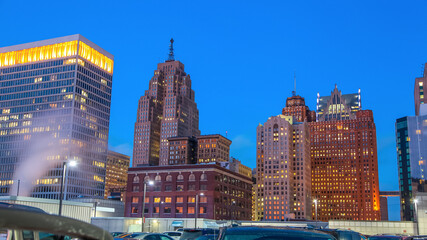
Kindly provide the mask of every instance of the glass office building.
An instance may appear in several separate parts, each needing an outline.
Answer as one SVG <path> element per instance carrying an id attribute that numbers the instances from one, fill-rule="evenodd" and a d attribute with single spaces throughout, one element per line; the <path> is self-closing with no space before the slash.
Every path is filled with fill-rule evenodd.
<path id="1" fill-rule="evenodd" d="M 65 173 L 65 199 L 80 197 L 96 197 L 103 198 L 104 193 L 112 83 L 113 67 L 113 56 L 81 35 L 73 35 L 64 37 L 0 48 L 0 195 L 23 195 L 44 198 L 59 199 L 64 162 L 75 160 L 79 163 L 75 167 L 67 166 Z"/>
<path id="2" fill-rule="evenodd" d="M 413 201 L 416 197 L 418 192 L 427 192 L 426 176 L 427 174 L 427 162 L 427 115 L 422 115 L 418 116 L 409 116 L 397 119 L 396 122 L 396 137 L 399 179 L 399 183 L 401 198 L 401 219 L 405 221 L 414 221 L 414 212 L 415 206 Z"/>

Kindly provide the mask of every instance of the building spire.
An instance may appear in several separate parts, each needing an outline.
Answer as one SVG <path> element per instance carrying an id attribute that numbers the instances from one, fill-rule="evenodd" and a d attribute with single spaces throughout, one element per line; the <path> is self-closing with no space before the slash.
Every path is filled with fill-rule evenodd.
<path id="1" fill-rule="evenodd" d="M 296 72 L 294 72 L 294 91 L 292 91 L 292 96 L 296 96 Z"/>
<path id="2" fill-rule="evenodd" d="M 172 37 L 170 41 L 169 51 L 168 60 L 166 61 L 175 61 L 174 54 L 174 52 L 173 45 L 174 41 Z"/>

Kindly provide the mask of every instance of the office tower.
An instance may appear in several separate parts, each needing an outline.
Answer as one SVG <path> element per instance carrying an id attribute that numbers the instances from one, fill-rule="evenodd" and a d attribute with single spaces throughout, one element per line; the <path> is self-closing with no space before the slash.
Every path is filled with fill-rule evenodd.
<path id="1" fill-rule="evenodd" d="M 173 137 L 168 138 L 169 146 L 168 165 L 174 165 L 193 164 L 197 164 L 197 139 L 194 137 Z"/>
<path id="2" fill-rule="evenodd" d="M 226 169 L 216 164 L 192 164 L 190 165 L 156 166 L 151 166 L 133 167 L 129 169 L 125 208 L 125 216 L 140 218 L 143 206 L 142 202 L 143 198 L 144 182 L 153 181 L 153 185 L 147 185 L 145 201 L 145 218 L 195 218 L 197 213 L 198 218 L 212 219 L 217 220 L 251 220 L 252 198 L 252 180 L 248 177 Z M 195 201 L 198 194 L 198 202 Z"/>
<path id="3" fill-rule="evenodd" d="M 123 194 L 125 193 L 127 180 L 127 172 L 130 165 L 130 156 L 111 151 L 109 149 L 107 157 L 106 171 L 105 184 L 105 191 L 104 198 L 116 199 L 123 200 Z"/>
<path id="4" fill-rule="evenodd" d="M 322 97 L 318 95 L 317 122 L 309 122 L 311 139 L 312 195 L 318 204 L 318 220 L 327 221 L 332 219 L 353 220 L 380 220 L 380 210 L 377 155 L 376 130 L 372 110 L 361 110 L 361 98 L 359 93 L 342 95 L 336 85 L 330 96 Z"/>
<path id="5" fill-rule="evenodd" d="M 0 195 L 31 195 L 35 197 L 59 199 L 63 163 L 73 159 L 78 161 L 78 165 L 74 167 L 68 166 L 65 176 L 65 199 L 81 196 L 102 198 L 104 194 L 110 110 L 113 69 L 113 56 L 81 35 L 73 35 L 53 39 L 0 48 L 0 125 L 0 144 L 2 148 L 0 152 Z M 20 192 L 15 192 L 19 183 Z M 12 184 L 15 190 L 10 192 Z"/>
<path id="6" fill-rule="evenodd" d="M 293 116 L 297 122 L 305 122 L 303 121 L 311 122 L 316 120 L 316 116 L 314 111 L 310 111 L 309 107 L 305 105 L 305 99 L 298 95 L 297 96 L 295 91 L 293 91 L 293 93 L 292 97 L 287 98 L 286 102 L 286 106 L 282 109 L 282 115 L 289 116 Z"/>
<path id="7" fill-rule="evenodd" d="M 427 113 L 422 114 L 424 115 L 403 117 L 396 120 L 396 139 L 399 175 L 399 183 L 401 199 L 401 219 L 404 221 L 414 221 L 414 203 L 413 201 L 419 192 L 427 192 L 426 173 L 427 175 L 427 162 Z"/>
<path id="8" fill-rule="evenodd" d="M 424 72 L 423 77 L 415 79 L 414 93 L 415 113 L 416 116 L 420 115 L 420 105 L 425 104 L 426 104 L 425 96 L 424 91 L 424 86 L 427 86 L 427 63 L 426 63 L 424 68 Z"/>
<path id="9" fill-rule="evenodd" d="M 184 70 L 184 65 L 180 62 L 174 59 L 173 44 L 173 39 L 171 39 L 169 58 L 163 63 L 158 64 L 153 76 L 149 82 L 149 90 L 145 91 L 145 95 L 140 98 L 138 106 L 137 117 L 134 132 L 133 166 L 142 165 L 168 165 L 168 138 L 178 136 L 195 136 L 200 135 L 198 110 L 195 101 L 195 94 L 191 87 L 191 81 L 190 76 Z"/>
<path id="10" fill-rule="evenodd" d="M 198 163 L 221 162 L 228 162 L 229 158 L 230 146 L 232 142 L 228 139 L 219 134 L 215 134 L 211 135 L 196 136 L 198 144 L 197 151 L 197 157 Z"/>
<path id="11" fill-rule="evenodd" d="M 257 151 L 256 196 L 256 208 L 255 219 L 260 220 L 281 221 L 289 219 L 311 219 L 311 189 L 310 146 L 309 129 L 306 122 L 302 123 L 292 121 L 295 118 L 291 116 L 277 115 L 269 118 L 264 124 L 257 127 Z"/>

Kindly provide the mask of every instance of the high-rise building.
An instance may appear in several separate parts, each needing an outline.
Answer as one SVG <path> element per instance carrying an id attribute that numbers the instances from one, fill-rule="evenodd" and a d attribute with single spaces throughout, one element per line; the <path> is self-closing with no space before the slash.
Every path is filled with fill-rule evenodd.
<path id="1" fill-rule="evenodd" d="M 309 107 L 305 105 L 305 99 L 298 95 L 297 96 L 294 90 L 293 92 L 293 96 L 286 99 L 286 105 L 282 110 L 282 115 L 289 116 L 293 116 L 297 122 L 305 122 L 303 121 L 311 122 L 316 120 L 316 115 L 314 111 L 310 111 Z"/>
<path id="2" fill-rule="evenodd" d="M 198 163 L 221 162 L 228 162 L 229 158 L 230 146 L 232 142 L 228 139 L 219 134 L 215 134 L 211 135 L 196 136 L 198 144 L 197 151 L 197 157 Z"/>
<path id="3" fill-rule="evenodd" d="M 399 182 L 401 202 L 401 219 L 404 221 L 414 221 L 414 200 L 418 192 L 427 192 L 427 184 L 426 180 L 427 170 L 427 114 L 424 115 L 403 117 L 396 120 L 396 137 L 399 177 Z"/>
<path id="4" fill-rule="evenodd" d="M 0 195 L 31 195 L 35 197 L 59 199 L 63 163 L 70 159 L 78 160 L 76 168 L 68 167 L 65 176 L 65 199 L 81 196 L 103 198 L 104 194 L 107 154 L 113 67 L 113 56 L 81 35 L 73 35 L 64 37 L 0 48 L 0 146 Z M 20 183 L 20 192 L 11 191 L 11 186 L 17 187 Z"/>
<path id="5" fill-rule="evenodd" d="M 138 106 L 137 117 L 134 132 L 133 166 L 142 165 L 167 165 L 169 149 L 168 138 L 178 136 L 196 136 L 200 135 L 198 110 L 195 101 L 195 94 L 191 87 L 191 81 L 190 76 L 184 70 L 184 65 L 180 62 L 174 59 L 173 46 L 173 39 L 171 39 L 169 58 L 163 63 L 159 63 L 149 83 L 149 90 L 145 91 L 145 95 L 140 98 Z"/>
<path id="6" fill-rule="evenodd" d="M 359 93 L 342 95 L 336 86 L 330 96 L 318 97 L 317 116 L 317 122 L 310 122 L 311 147 L 312 191 L 313 199 L 317 199 L 318 213 L 318 220 L 327 221 L 332 219 L 353 220 L 380 220 L 380 207 L 377 154 L 376 130 L 372 110 L 361 110 L 361 98 Z"/>
<path id="7" fill-rule="evenodd" d="M 310 144 L 309 129 L 306 122 L 294 122 L 295 117 L 291 116 L 278 115 L 270 118 L 262 125 L 260 124 L 257 129 L 257 155 L 256 178 L 255 220 L 262 220 L 282 221 L 288 219 L 311 219 L 311 191 Z M 287 104 L 288 107 L 288 101 L 294 101 L 288 97 Z"/>
<path id="8" fill-rule="evenodd" d="M 106 171 L 105 184 L 105 192 L 104 197 L 105 199 L 110 198 L 118 199 L 123 200 L 124 198 L 123 194 L 124 194 L 126 189 L 127 183 L 127 172 L 130 165 L 130 156 L 111 151 L 109 149 L 107 157 Z"/>
<path id="9" fill-rule="evenodd" d="M 168 137 L 169 145 L 168 165 L 174 165 L 193 164 L 197 164 L 197 139 L 194 137 L 173 137 L 169 138 Z"/>
<path id="10" fill-rule="evenodd" d="M 425 65 L 423 77 L 415 79 L 414 93 L 415 113 L 416 116 L 420 115 L 420 105 L 425 104 L 427 104 L 425 97 L 424 90 L 424 86 L 427 86 L 427 62 Z"/>

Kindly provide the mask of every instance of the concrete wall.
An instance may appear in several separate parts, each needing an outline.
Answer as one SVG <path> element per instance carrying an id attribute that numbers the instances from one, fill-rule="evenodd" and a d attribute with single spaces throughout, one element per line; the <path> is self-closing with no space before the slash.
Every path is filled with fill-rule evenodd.
<path id="1" fill-rule="evenodd" d="M 403 222 L 381 221 L 347 221 L 329 220 L 329 228 L 335 228 L 351 230 L 364 234 L 368 235 L 385 234 L 397 234 L 416 235 L 416 224 L 412 222 L 407 222 L 401 221 Z"/>

